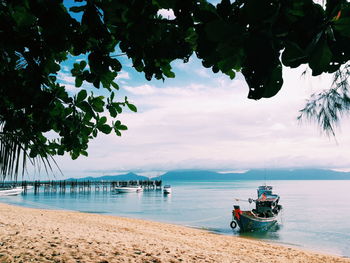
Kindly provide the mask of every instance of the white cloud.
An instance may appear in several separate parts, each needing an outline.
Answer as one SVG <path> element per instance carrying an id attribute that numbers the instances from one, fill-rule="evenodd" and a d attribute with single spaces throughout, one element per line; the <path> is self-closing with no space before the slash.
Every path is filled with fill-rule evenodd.
<path id="1" fill-rule="evenodd" d="M 70 68 L 67 66 L 61 66 L 62 70 L 66 72 L 70 72 Z"/>
<path id="2" fill-rule="evenodd" d="M 62 72 L 58 72 L 57 77 L 57 79 L 63 83 L 70 84 L 74 85 L 75 81 L 75 77 L 72 76 L 71 73 Z"/>
<path id="3" fill-rule="evenodd" d="M 146 95 L 155 94 L 157 92 L 157 88 L 153 87 L 155 86 L 145 85 L 135 87 L 123 86 L 123 90 L 124 89 L 132 94 L 137 95 Z"/>
<path id="4" fill-rule="evenodd" d="M 211 70 L 206 68 L 199 68 L 195 70 L 195 71 L 199 76 L 208 78 L 209 77 L 210 77 Z"/>
<path id="5" fill-rule="evenodd" d="M 161 9 L 158 11 L 158 15 L 160 15 L 164 18 L 170 20 L 172 20 L 176 18 L 172 9 Z"/>
<path id="6" fill-rule="evenodd" d="M 64 86 L 65 86 L 67 92 L 72 93 L 74 94 L 79 92 L 81 90 L 73 85 L 69 84 L 60 84 Z"/>
<path id="7" fill-rule="evenodd" d="M 117 79 L 125 79 L 129 80 L 130 78 L 130 77 L 129 73 L 125 71 L 120 71 L 122 72 L 119 72 L 116 78 Z"/>
<path id="8" fill-rule="evenodd" d="M 172 67 L 174 67 L 176 69 L 183 71 L 191 71 L 197 68 L 196 66 L 194 69 L 193 64 L 194 66 L 194 61 L 196 60 L 194 56 L 191 56 L 187 62 L 185 63 L 184 64 L 183 60 L 178 59 L 171 63 Z"/>

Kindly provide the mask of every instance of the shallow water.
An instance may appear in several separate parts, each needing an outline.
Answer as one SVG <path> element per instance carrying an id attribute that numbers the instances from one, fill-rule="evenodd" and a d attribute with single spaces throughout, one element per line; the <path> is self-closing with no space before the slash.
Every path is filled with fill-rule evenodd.
<path id="1" fill-rule="evenodd" d="M 227 235 L 238 235 L 246 237 L 262 239 L 338 255 L 350 257 L 350 181 L 306 181 L 292 180 L 290 181 L 272 181 L 268 183 L 274 187 L 274 192 L 281 196 L 280 203 L 283 207 L 282 217 L 279 226 L 273 231 L 265 233 L 249 233 L 243 234 L 236 230 L 231 230 L 229 224 L 232 219 L 231 213 L 235 198 L 246 200 L 251 197 L 256 199 L 256 187 L 262 185 L 260 181 L 173 182 L 165 182 L 172 185 L 172 195 L 165 195 L 160 191 L 151 190 L 138 193 L 115 194 L 110 192 L 72 193 L 68 191 L 64 194 L 56 193 L 42 193 L 35 195 L 29 191 L 27 195 L 11 197 L 0 197 L 0 202 L 37 208 L 73 210 L 82 212 L 114 215 L 166 222 L 205 229 Z M 244 201 L 240 202 L 241 208 L 253 209 L 253 204 Z"/>

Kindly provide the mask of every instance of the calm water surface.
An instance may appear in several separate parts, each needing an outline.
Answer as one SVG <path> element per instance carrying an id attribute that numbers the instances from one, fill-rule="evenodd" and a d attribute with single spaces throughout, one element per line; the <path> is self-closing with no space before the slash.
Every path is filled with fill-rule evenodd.
<path id="1" fill-rule="evenodd" d="M 242 234 L 237 230 L 231 230 L 229 224 L 232 218 L 231 212 L 235 197 L 246 200 L 251 197 L 256 199 L 256 187 L 261 185 L 261 181 L 229 181 L 197 182 L 165 182 L 172 184 L 172 195 L 163 195 L 162 191 L 151 190 L 140 193 L 115 194 L 92 191 L 90 194 L 65 192 L 67 194 L 51 193 L 42 193 L 35 195 L 31 192 L 26 195 L 11 197 L 1 197 L 0 202 L 37 208 L 73 210 L 90 213 L 97 213 L 130 217 L 165 222 L 206 229 L 219 233 L 229 235 L 237 235 L 262 239 L 280 243 L 342 256 L 350 257 L 350 181 L 272 181 L 268 183 L 274 187 L 274 192 L 281 196 L 280 202 L 283 206 L 282 218 L 278 229 L 264 234 Z M 253 205 L 243 201 L 239 203 L 242 209 L 247 208 L 251 209 Z"/>

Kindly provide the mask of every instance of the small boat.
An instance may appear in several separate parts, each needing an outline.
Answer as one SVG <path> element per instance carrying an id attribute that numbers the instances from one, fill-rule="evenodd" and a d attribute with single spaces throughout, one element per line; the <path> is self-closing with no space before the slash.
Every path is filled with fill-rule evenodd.
<path id="1" fill-rule="evenodd" d="M 118 193 L 126 193 L 135 192 L 139 192 L 143 191 L 142 187 L 138 185 L 132 185 L 130 186 L 119 186 L 114 188 L 114 191 Z"/>
<path id="2" fill-rule="evenodd" d="M 165 194 L 169 194 L 173 191 L 172 190 L 170 185 L 165 185 L 163 188 L 163 193 Z"/>
<path id="3" fill-rule="evenodd" d="M 256 208 L 249 211 L 244 211 L 240 210 L 240 206 L 234 204 L 234 210 L 232 211 L 233 219 L 230 225 L 232 229 L 236 228 L 237 224 L 242 232 L 253 231 L 266 231 L 270 229 L 277 224 L 278 215 L 282 208 L 282 206 L 278 204 L 280 197 L 277 195 L 272 193 L 272 186 L 268 186 L 259 186 L 257 190 L 258 194 L 258 199 L 254 200 L 250 198 L 248 200 L 249 203 L 255 202 Z"/>
<path id="4" fill-rule="evenodd" d="M 23 192 L 23 191 L 22 187 L 8 187 L 4 188 L 0 188 L 0 196 L 14 196 L 18 195 Z"/>

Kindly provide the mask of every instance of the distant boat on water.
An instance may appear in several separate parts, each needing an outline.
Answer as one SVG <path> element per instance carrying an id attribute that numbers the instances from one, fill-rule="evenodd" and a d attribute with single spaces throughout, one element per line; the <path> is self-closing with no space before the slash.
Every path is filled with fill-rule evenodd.
<path id="1" fill-rule="evenodd" d="M 139 192 L 143 191 L 142 187 L 138 185 L 133 185 L 129 186 L 119 186 L 114 188 L 114 191 L 118 193 L 124 193 Z"/>
<path id="2" fill-rule="evenodd" d="M 8 187 L 4 188 L 0 188 L 0 196 L 14 196 L 18 195 L 23 192 L 23 191 L 22 187 Z"/>
<path id="3" fill-rule="evenodd" d="M 171 186 L 169 185 L 165 185 L 163 188 L 163 193 L 166 194 L 171 194 L 172 190 Z"/>
<path id="4" fill-rule="evenodd" d="M 248 199 L 249 203 L 255 202 L 256 208 L 249 211 L 241 211 L 239 205 L 234 205 L 234 210 L 232 211 L 233 219 L 230 225 L 233 230 L 238 225 L 241 231 L 245 232 L 250 231 L 266 231 L 270 229 L 277 224 L 277 219 L 278 215 L 282 208 L 282 206 L 278 204 L 280 199 L 279 195 L 273 194 L 272 191 L 272 186 L 268 186 L 259 186 L 257 190 L 258 194 L 258 198 L 256 200 Z"/>

